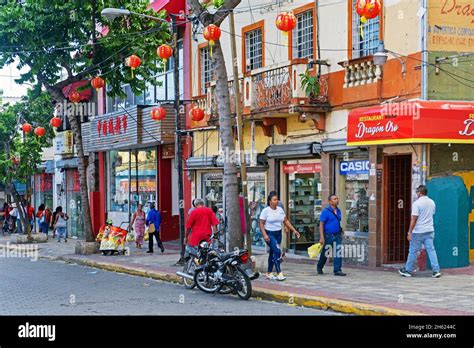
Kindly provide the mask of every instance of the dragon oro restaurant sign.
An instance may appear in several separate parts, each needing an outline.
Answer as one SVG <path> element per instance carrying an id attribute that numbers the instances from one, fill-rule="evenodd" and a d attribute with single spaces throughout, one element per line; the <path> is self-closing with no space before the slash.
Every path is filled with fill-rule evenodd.
<path id="1" fill-rule="evenodd" d="M 428 7 L 428 51 L 459 52 L 474 52 L 474 0 L 429 0 Z"/>
<path id="2" fill-rule="evenodd" d="M 410 101 L 412 102 L 395 103 L 368 108 L 354 109 L 349 114 L 348 121 L 347 142 L 348 146 L 388 144 L 427 143 L 457 143 L 474 144 L 474 103 L 464 102 L 422 101 Z"/>

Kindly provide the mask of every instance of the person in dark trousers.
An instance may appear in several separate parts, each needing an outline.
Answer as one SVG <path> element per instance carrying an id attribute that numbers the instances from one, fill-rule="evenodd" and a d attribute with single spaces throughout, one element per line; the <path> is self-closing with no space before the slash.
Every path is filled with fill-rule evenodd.
<path id="1" fill-rule="evenodd" d="M 165 250 L 160 237 L 161 237 L 160 232 L 161 216 L 160 212 L 155 208 L 155 203 L 151 201 L 150 205 L 150 209 L 148 212 L 146 220 L 146 225 L 148 228 L 149 238 L 148 243 L 149 241 L 149 249 L 146 253 L 153 253 L 153 236 L 155 237 L 159 248 L 163 254 L 164 250 Z"/>
<path id="2" fill-rule="evenodd" d="M 418 198 L 412 205 L 411 222 L 407 236 L 407 240 L 410 242 L 409 253 L 405 267 L 399 270 L 399 275 L 406 277 L 411 277 L 414 270 L 414 264 L 418 253 L 424 244 L 433 270 L 432 277 L 437 278 L 441 277 L 440 268 L 434 244 L 434 223 L 433 219 L 436 209 L 435 202 L 427 196 L 428 191 L 425 185 L 421 185 L 415 190 Z"/>
<path id="3" fill-rule="evenodd" d="M 323 246 L 317 266 L 317 274 L 323 274 L 323 268 L 327 260 L 328 254 L 333 254 L 334 258 L 334 276 L 346 276 L 346 273 L 342 272 L 342 258 L 340 254 L 342 246 L 342 238 L 343 232 L 340 224 L 341 218 L 341 212 L 338 206 L 339 201 L 336 195 L 333 194 L 328 197 L 329 205 L 322 211 L 320 219 L 320 242 Z"/>

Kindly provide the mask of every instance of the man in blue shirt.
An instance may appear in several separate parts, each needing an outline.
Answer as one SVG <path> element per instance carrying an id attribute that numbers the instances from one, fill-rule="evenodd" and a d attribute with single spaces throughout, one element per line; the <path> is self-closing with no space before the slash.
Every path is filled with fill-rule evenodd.
<path id="1" fill-rule="evenodd" d="M 146 221 L 146 225 L 149 229 L 149 249 L 146 253 L 153 253 L 153 237 L 155 237 L 159 248 L 160 248 L 162 253 L 164 252 L 164 247 L 161 240 L 160 226 L 161 224 L 161 216 L 160 211 L 156 210 L 154 201 L 149 203 L 150 209 L 147 214 Z M 155 231 L 150 233 L 150 228 Z M 152 228 L 149 226 L 153 224 Z"/>
<path id="2" fill-rule="evenodd" d="M 317 266 L 317 274 L 323 274 L 323 268 L 328 258 L 332 253 L 334 260 L 334 275 L 339 276 L 346 276 L 346 273 L 342 272 L 341 268 L 342 266 L 342 259 L 341 255 L 342 249 L 342 230 L 340 225 L 341 217 L 341 212 L 338 206 L 338 198 L 335 194 L 328 196 L 329 205 L 322 211 L 320 219 L 320 242 L 323 246 Z"/>

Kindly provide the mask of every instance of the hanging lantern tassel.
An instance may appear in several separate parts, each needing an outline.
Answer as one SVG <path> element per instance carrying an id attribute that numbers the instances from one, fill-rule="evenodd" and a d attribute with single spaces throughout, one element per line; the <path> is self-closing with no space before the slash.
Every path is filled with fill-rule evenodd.
<path id="1" fill-rule="evenodd" d="M 364 38 L 364 25 L 367 21 L 367 19 L 363 16 L 361 17 L 360 18 L 360 35 L 363 40 Z"/>
<path id="2" fill-rule="evenodd" d="M 219 27 L 213 24 L 210 24 L 210 25 L 204 28 L 203 35 L 205 39 L 209 42 L 210 50 L 210 56 L 212 60 L 213 52 L 213 46 L 215 45 L 215 41 L 219 39 L 221 35 L 221 31 Z"/>
<path id="3" fill-rule="evenodd" d="M 215 45 L 215 41 L 211 40 L 209 41 L 210 49 L 210 56 L 211 60 L 213 56 L 213 46 Z"/>

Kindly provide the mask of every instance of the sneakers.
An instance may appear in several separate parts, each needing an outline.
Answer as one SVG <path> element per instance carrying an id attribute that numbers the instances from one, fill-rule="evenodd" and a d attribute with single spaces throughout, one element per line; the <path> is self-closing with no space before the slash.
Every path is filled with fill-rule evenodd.
<path id="1" fill-rule="evenodd" d="M 432 277 L 433 278 L 437 278 L 441 277 L 442 274 L 438 271 L 437 272 L 433 272 Z"/>
<path id="2" fill-rule="evenodd" d="M 278 274 L 276 278 L 276 280 L 281 281 L 283 281 L 287 278 L 285 277 L 284 276 L 282 272 L 278 273 Z"/>
<path id="3" fill-rule="evenodd" d="M 401 276 L 407 277 L 411 277 L 413 275 L 404 268 L 402 268 L 398 271 Z"/>
<path id="4" fill-rule="evenodd" d="M 335 272 L 334 275 L 337 276 L 346 276 L 346 273 L 345 273 L 341 271 L 337 271 L 339 272 Z"/>
<path id="5" fill-rule="evenodd" d="M 267 279 L 274 280 L 278 279 L 277 278 L 274 274 L 270 272 L 271 273 L 266 273 L 265 275 Z"/>

